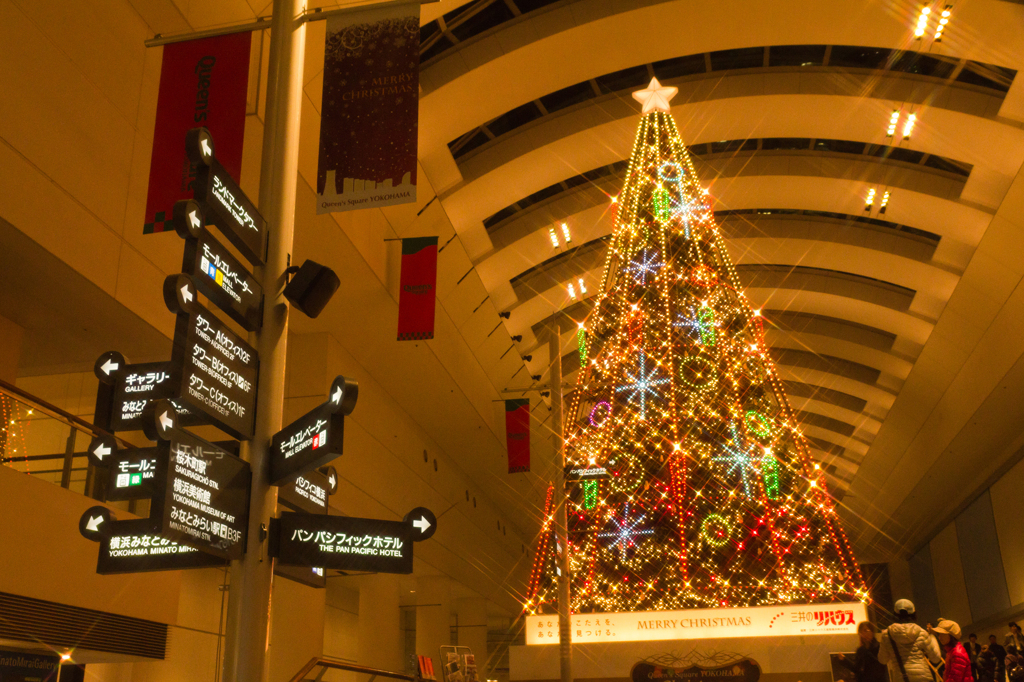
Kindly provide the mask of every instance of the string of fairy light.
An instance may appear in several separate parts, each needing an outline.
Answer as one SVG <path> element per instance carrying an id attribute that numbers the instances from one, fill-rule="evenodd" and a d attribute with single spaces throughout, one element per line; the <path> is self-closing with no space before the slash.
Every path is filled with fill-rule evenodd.
<path id="1" fill-rule="evenodd" d="M 713 216 L 708 192 L 702 187 L 669 112 L 655 109 L 641 118 L 622 191 L 618 196 L 616 221 L 595 306 L 576 334 L 582 369 L 566 410 L 565 459 L 573 466 L 607 471 L 606 476 L 568 483 L 568 543 L 573 613 L 608 612 L 868 600 L 864 581 L 837 518 L 820 465 L 813 461 L 765 345 L 762 317 L 747 300 Z M 554 611 L 556 597 L 554 552 L 551 491 L 525 606 L 530 614 Z"/>

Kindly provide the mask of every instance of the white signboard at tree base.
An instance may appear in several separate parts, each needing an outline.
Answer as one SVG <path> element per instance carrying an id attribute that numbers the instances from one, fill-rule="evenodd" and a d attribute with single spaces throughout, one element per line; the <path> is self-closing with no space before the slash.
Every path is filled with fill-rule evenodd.
<path id="1" fill-rule="evenodd" d="M 857 623 L 867 620 L 867 608 L 863 602 L 849 603 L 789 605 L 739 608 L 701 609 L 673 611 L 572 614 L 572 643 L 584 643 L 756 637 L 775 637 L 848 634 L 856 634 Z M 557 614 L 531 615 L 526 617 L 526 645 L 558 644 L 559 639 Z"/>

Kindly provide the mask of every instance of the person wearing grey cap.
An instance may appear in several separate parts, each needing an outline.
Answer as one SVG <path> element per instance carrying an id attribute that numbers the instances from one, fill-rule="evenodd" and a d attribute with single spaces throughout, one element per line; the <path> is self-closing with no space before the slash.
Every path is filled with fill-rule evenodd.
<path id="1" fill-rule="evenodd" d="M 934 682 L 933 672 L 929 661 L 938 666 L 942 659 L 937 640 L 916 623 L 916 611 L 913 603 L 903 598 L 896 602 L 894 610 L 897 621 L 888 627 L 881 637 L 878 658 L 879 662 L 888 666 L 891 680 L 895 682 Z"/>

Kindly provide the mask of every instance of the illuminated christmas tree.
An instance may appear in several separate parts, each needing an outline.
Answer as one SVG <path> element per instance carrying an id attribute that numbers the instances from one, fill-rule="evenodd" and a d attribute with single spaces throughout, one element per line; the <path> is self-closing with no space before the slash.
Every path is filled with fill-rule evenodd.
<path id="1" fill-rule="evenodd" d="M 653 81 L 647 90 L 633 94 L 644 106 L 610 241 L 601 292 L 579 333 L 582 366 L 575 391 L 566 397 L 565 461 L 601 476 L 568 483 L 572 612 L 616 612 L 867 600 L 867 591 L 827 491 L 823 470 L 812 460 L 765 343 L 762 318 L 746 298 L 698 178 L 669 111 L 668 101 L 676 92 Z M 549 493 L 543 530 L 526 601 L 527 613 L 553 613 L 556 604 L 555 553 L 560 544 L 552 523 L 555 501 Z"/>

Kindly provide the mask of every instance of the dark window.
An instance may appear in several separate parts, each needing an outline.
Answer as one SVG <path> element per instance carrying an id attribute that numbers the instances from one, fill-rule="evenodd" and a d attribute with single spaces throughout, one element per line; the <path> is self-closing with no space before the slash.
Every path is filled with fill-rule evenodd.
<path id="1" fill-rule="evenodd" d="M 596 96 L 590 83 L 586 81 L 562 89 L 541 97 L 540 99 L 545 108 L 550 112 L 554 112 L 559 110 L 581 102 L 586 101 Z"/>
<path id="2" fill-rule="evenodd" d="M 563 181 L 568 188 L 572 188 L 578 186 L 588 183 L 588 180 L 582 175 L 577 175 L 567 179 Z"/>
<path id="3" fill-rule="evenodd" d="M 970 172 L 970 168 L 940 156 L 932 155 L 923 164 L 929 167 L 963 176 L 969 176 Z"/>
<path id="4" fill-rule="evenodd" d="M 514 0 L 514 3 L 519 10 L 524 14 L 550 5 L 561 0 Z"/>
<path id="5" fill-rule="evenodd" d="M 524 208 L 552 197 L 564 191 L 560 184 L 554 184 L 536 192 L 520 200 L 518 203 L 521 208 Z"/>
<path id="6" fill-rule="evenodd" d="M 837 67 L 877 69 L 884 68 L 892 52 L 887 49 L 853 46 L 833 46 L 829 60 L 829 65 Z"/>
<path id="7" fill-rule="evenodd" d="M 487 143 L 491 139 L 482 130 L 478 130 L 472 137 L 460 146 L 458 146 L 459 140 L 449 143 L 449 147 L 453 150 L 453 155 L 456 159 Z"/>
<path id="8" fill-rule="evenodd" d="M 886 158 L 891 160 L 914 164 L 919 164 L 925 155 L 921 152 L 904 148 L 890 147 Z"/>
<path id="9" fill-rule="evenodd" d="M 489 229 L 493 227 L 518 212 L 518 207 L 514 204 L 499 211 L 487 218 L 483 221 L 485 228 Z"/>
<path id="10" fill-rule="evenodd" d="M 643 65 L 618 71 L 601 76 L 595 79 L 603 93 L 607 93 L 616 92 L 627 89 L 647 85 L 649 79 L 646 66 Z"/>
<path id="11" fill-rule="evenodd" d="M 689 153 L 694 156 L 701 156 L 705 155 L 709 153 L 707 144 L 697 144 L 688 147 Z"/>
<path id="12" fill-rule="evenodd" d="M 1003 92 L 1007 92 L 1016 74 L 1015 70 L 1005 68 L 973 61 L 969 60 L 955 80 L 959 82 L 995 89 Z"/>
<path id="13" fill-rule="evenodd" d="M 434 20 L 421 27 L 420 32 L 420 44 L 426 43 L 428 39 L 436 33 L 440 32 L 440 27 L 438 21 Z"/>
<path id="14" fill-rule="evenodd" d="M 611 175 L 613 171 L 609 166 L 603 166 L 581 174 L 585 179 L 592 182 L 603 177 Z"/>
<path id="15" fill-rule="evenodd" d="M 739 151 L 744 142 L 743 140 L 730 140 L 726 141 L 710 142 L 710 153 L 716 154 Z"/>
<path id="16" fill-rule="evenodd" d="M 471 38 L 514 18 L 513 13 L 502 0 L 496 0 L 451 29 L 450 32 L 461 41 Z"/>
<path id="17" fill-rule="evenodd" d="M 485 125 L 486 127 L 496 138 L 512 130 L 541 117 L 543 115 L 534 102 L 529 102 L 507 112 Z"/>
<path id="18" fill-rule="evenodd" d="M 453 43 L 445 36 L 441 36 L 437 41 L 425 49 L 421 49 L 420 59 L 421 63 L 426 62 L 435 57 L 441 54 L 453 46 Z"/>
<path id="19" fill-rule="evenodd" d="M 842 140 L 819 139 L 815 141 L 815 150 L 820 151 L 828 151 L 837 153 L 858 154 L 862 154 L 866 145 L 862 142 L 858 142 Z"/>
<path id="20" fill-rule="evenodd" d="M 705 54 L 696 54 L 655 62 L 652 64 L 655 75 L 659 80 L 663 80 L 706 72 Z"/>
<path id="21" fill-rule="evenodd" d="M 611 171 L 614 173 L 619 173 L 624 171 L 628 168 L 629 164 L 629 159 L 625 159 L 614 163 L 611 167 Z"/>
<path id="22" fill-rule="evenodd" d="M 810 147 L 810 140 L 807 138 L 764 138 L 762 141 L 762 150 L 808 150 Z"/>
<path id="23" fill-rule="evenodd" d="M 788 45 L 771 47 L 769 53 L 769 65 L 773 67 L 786 66 L 821 66 L 824 61 L 826 46 L 822 45 Z"/>
<path id="24" fill-rule="evenodd" d="M 899 54 L 891 67 L 891 71 L 896 71 L 940 78 L 947 78 L 955 68 L 955 63 L 947 59 L 942 59 L 917 52 L 907 51 Z"/>
<path id="25" fill-rule="evenodd" d="M 764 63 L 764 48 L 760 47 L 715 51 L 710 53 L 712 71 L 718 71 L 762 67 Z"/>
<path id="26" fill-rule="evenodd" d="M 443 19 L 446 26 L 450 28 L 455 20 L 456 20 L 462 15 L 467 13 L 475 7 L 484 3 L 487 0 L 482 0 L 482 2 L 471 3 L 465 4 L 443 15 Z"/>

